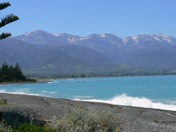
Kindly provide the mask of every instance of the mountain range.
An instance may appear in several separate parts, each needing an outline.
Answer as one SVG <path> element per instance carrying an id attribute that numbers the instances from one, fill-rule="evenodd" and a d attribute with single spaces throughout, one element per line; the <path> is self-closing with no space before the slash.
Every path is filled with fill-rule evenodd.
<path id="1" fill-rule="evenodd" d="M 80 74 L 106 74 L 121 73 L 129 71 L 171 71 L 176 71 L 176 38 L 166 35 L 162 34 L 152 35 L 140 35 L 132 37 L 121 38 L 115 35 L 111 34 L 94 34 L 84 37 L 64 33 L 62 34 L 55 34 L 49 33 L 45 31 L 37 30 L 38 31 L 29 32 L 19 36 L 13 37 L 0 41 L 0 63 L 1 65 L 4 61 L 13 65 L 17 62 L 19 63 L 26 73 L 47 74 L 63 75 Z"/>

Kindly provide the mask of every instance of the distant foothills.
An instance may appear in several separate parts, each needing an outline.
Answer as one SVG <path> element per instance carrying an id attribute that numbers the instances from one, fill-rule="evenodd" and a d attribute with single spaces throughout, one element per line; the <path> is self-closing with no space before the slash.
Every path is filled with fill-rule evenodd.
<path id="1" fill-rule="evenodd" d="M 150 35 L 140 35 L 132 37 L 120 38 L 118 36 L 111 34 L 93 34 L 86 37 L 82 37 L 69 34 L 54 34 L 39 30 L 28 33 L 22 35 L 5 39 L 0 41 L 0 66 L 5 62 L 10 65 L 14 65 L 18 62 L 23 70 L 25 75 L 40 76 L 49 76 L 62 77 L 67 76 L 74 77 L 97 76 L 114 76 L 137 75 L 145 75 L 176 74 L 176 38 L 166 35 L 162 34 Z"/>

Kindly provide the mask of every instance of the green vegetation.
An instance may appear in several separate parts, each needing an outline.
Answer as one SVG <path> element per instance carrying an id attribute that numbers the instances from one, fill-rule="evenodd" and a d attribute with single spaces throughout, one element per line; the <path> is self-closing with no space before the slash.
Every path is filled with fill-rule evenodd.
<path id="1" fill-rule="evenodd" d="M 26 79 L 26 78 L 23 74 L 21 69 L 18 63 L 14 66 L 16 67 L 10 66 L 6 63 L 5 63 L 3 64 L 2 65 L 0 69 L 0 82 L 14 82 L 25 81 Z"/>
<path id="2" fill-rule="evenodd" d="M 73 110 L 65 115 L 64 117 L 58 120 L 56 118 L 52 120 L 52 121 L 49 126 L 58 132 L 96 132 L 119 132 L 121 131 L 120 126 L 120 122 L 118 118 L 113 115 L 109 113 L 103 112 L 91 112 L 84 110 Z"/>
<path id="3" fill-rule="evenodd" d="M 51 119 L 49 123 L 42 124 L 40 123 L 41 121 L 36 120 L 31 122 L 32 119 L 28 117 L 22 116 L 24 115 L 17 113 L 19 112 L 5 112 L 0 113 L 1 118 L 0 125 L 0 131 L 15 132 L 120 132 L 121 130 L 121 121 L 117 117 L 110 113 L 102 112 L 91 112 L 86 110 L 78 109 L 79 110 L 74 110 L 67 113 L 61 118 L 59 119 L 55 117 L 56 118 Z"/>
<path id="4" fill-rule="evenodd" d="M 13 110 L 11 111 L 1 111 L 0 114 L 0 132 L 51 132 L 49 131 L 45 131 L 45 130 L 44 123 L 45 125 L 44 121 L 39 121 L 41 120 L 34 119 L 34 113 L 32 113 L 28 114 L 28 111 L 17 111 Z"/>
<path id="5" fill-rule="evenodd" d="M 13 132 L 52 132 L 44 129 L 46 128 L 38 126 L 29 124 L 25 124 L 21 125 L 18 129 L 13 130 Z"/>
<path id="6" fill-rule="evenodd" d="M 7 105 L 7 100 L 5 99 L 0 99 L 0 106 L 5 105 Z"/>
<path id="7" fill-rule="evenodd" d="M 6 16 L 0 20 L 0 28 L 1 28 L 6 25 L 19 19 L 18 16 L 11 14 Z M 0 10 L 2 10 L 10 6 L 11 6 L 9 2 L 3 2 L 5 3 L 0 3 Z M 0 39 L 3 39 L 8 37 L 11 36 L 11 33 L 3 33 L 1 34 L 0 35 Z"/>

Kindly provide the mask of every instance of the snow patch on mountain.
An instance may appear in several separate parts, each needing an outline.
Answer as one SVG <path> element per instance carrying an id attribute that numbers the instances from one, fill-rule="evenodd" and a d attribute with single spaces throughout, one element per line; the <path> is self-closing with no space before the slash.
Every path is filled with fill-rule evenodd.
<path id="1" fill-rule="evenodd" d="M 89 42 L 89 41 L 94 44 L 96 40 L 96 43 L 105 43 L 113 45 L 134 45 L 138 45 L 144 43 L 154 43 L 152 44 L 158 43 L 176 45 L 176 38 L 163 34 L 148 35 L 142 34 L 144 35 L 139 35 L 131 37 L 119 38 L 118 36 L 111 34 L 106 33 L 102 34 L 92 34 L 88 36 L 84 37 L 69 34 L 65 33 L 55 34 L 49 33 L 41 30 L 37 30 L 32 32 L 27 32 L 24 34 L 20 36 L 15 37 L 20 40 L 31 42 L 33 43 L 35 41 L 41 41 L 35 43 L 39 43 L 51 41 L 56 44 L 59 42 L 61 44 L 76 44 L 85 41 Z"/>
<path id="2" fill-rule="evenodd" d="M 59 34 L 51 34 L 54 36 L 59 37 L 61 35 Z"/>
<path id="3" fill-rule="evenodd" d="M 133 44 L 138 44 L 139 42 L 139 37 L 138 36 L 134 36 L 133 38 L 132 36 L 132 40 L 136 43 Z"/>
<path id="4" fill-rule="evenodd" d="M 27 36 L 31 34 L 31 32 L 28 32 L 24 33 L 24 36 Z"/>

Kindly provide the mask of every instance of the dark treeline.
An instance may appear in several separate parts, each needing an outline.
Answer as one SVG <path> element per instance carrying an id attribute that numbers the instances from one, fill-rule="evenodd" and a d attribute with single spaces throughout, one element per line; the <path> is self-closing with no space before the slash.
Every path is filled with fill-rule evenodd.
<path id="1" fill-rule="evenodd" d="M 10 65 L 10 66 L 6 63 L 4 63 L 0 68 L 0 82 L 8 82 L 13 81 L 11 82 L 25 81 L 26 79 L 26 78 L 23 74 L 21 69 L 18 63 L 14 66 Z"/>

